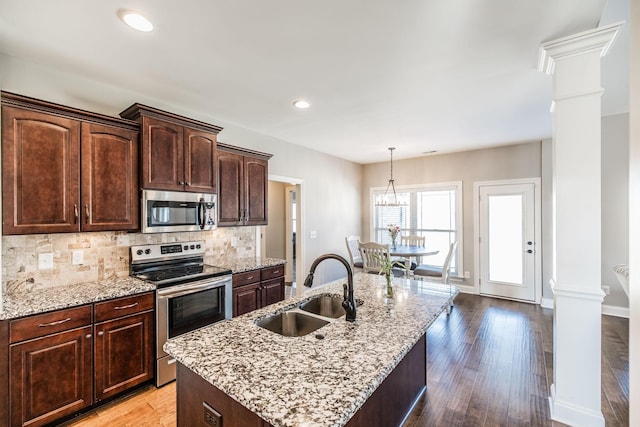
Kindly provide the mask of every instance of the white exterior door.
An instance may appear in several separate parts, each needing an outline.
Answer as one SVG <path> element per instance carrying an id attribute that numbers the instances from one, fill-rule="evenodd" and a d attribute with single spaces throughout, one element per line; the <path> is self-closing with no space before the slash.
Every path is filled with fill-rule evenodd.
<path id="1" fill-rule="evenodd" d="M 518 183 L 517 184 L 483 185 L 479 186 L 479 282 L 481 294 L 534 302 L 536 298 L 536 278 L 540 273 L 535 270 L 539 264 L 536 237 L 540 233 L 536 233 L 535 183 Z"/>

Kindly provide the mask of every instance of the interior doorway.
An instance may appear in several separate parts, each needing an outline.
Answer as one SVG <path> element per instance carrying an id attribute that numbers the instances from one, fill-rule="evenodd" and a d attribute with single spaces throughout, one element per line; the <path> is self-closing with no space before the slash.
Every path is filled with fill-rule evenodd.
<path id="1" fill-rule="evenodd" d="M 269 175 L 269 195 L 268 200 L 269 224 L 265 226 L 260 234 L 262 253 L 265 257 L 283 259 L 287 261 L 285 268 L 285 297 L 302 294 L 302 286 L 296 286 L 297 278 L 304 277 L 303 266 L 304 243 L 303 234 L 303 181 L 295 178 Z"/>

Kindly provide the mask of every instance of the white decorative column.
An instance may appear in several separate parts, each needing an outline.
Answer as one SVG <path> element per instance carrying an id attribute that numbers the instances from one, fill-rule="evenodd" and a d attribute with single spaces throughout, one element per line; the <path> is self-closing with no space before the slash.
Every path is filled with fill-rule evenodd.
<path id="1" fill-rule="evenodd" d="M 574 426 L 605 426 L 601 408 L 601 306 L 604 296 L 601 285 L 601 97 L 603 90 L 600 85 L 601 58 L 612 44 L 622 22 L 544 43 L 540 50 L 539 70 L 553 76 L 553 96 L 554 100 L 553 121 L 553 208 L 554 260 L 551 284 L 554 295 L 553 383 L 551 387 L 550 404 L 552 419 Z"/>

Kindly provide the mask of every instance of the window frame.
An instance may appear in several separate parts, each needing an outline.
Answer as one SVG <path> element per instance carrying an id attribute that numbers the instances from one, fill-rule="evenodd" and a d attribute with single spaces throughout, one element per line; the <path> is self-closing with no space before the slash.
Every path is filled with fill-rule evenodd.
<path id="1" fill-rule="evenodd" d="M 463 203 L 463 181 L 449 181 L 443 182 L 418 184 L 396 185 L 396 193 L 404 192 L 408 191 L 412 192 L 429 191 L 446 191 L 455 190 L 456 194 L 456 213 L 455 218 L 457 247 L 456 251 L 457 269 L 456 274 L 451 276 L 453 278 L 464 279 L 464 261 L 463 257 L 464 249 L 464 245 L 463 230 L 464 226 Z M 370 187 L 369 192 L 369 207 L 370 211 L 369 232 L 370 239 L 374 239 L 376 235 L 375 224 L 375 195 L 378 193 L 384 193 L 387 187 L 384 186 L 380 187 Z"/>

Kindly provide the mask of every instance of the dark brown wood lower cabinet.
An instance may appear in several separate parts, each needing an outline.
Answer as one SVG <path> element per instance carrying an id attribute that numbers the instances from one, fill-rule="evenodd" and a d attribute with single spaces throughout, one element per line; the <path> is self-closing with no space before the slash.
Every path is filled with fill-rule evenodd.
<path id="1" fill-rule="evenodd" d="M 426 335 L 423 335 L 420 339 L 348 422 L 345 427 L 379 427 L 398 426 L 410 411 L 416 401 L 426 389 Z M 222 418 L 224 427 L 267 427 L 271 425 L 192 371 L 178 362 L 177 371 L 177 427 L 216 425 L 203 423 L 207 413 L 214 411 Z M 307 404 L 314 405 L 313 401 Z"/>
<path id="2" fill-rule="evenodd" d="M 154 374 L 153 362 L 154 358 L 153 351 L 154 316 L 152 310 L 144 313 L 95 324 L 94 355 L 95 387 L 95 401 L 97 402 L 110 397 L 153 378 Z"/>
<path id="3" fill-rule="evenodd" d="M 270 267 L 237 274 L 233 275 L 233 317 L 238 316 L 280 301 L 284 300 L 284 266 Z"/>
<path id="4" fill-rule="evenodd" d="M 79 411 L 92 404 L 92 326 L 80 328 L 54 334 L 12 345 L 10 349 L 10 358 L 11 426 L 41 426 Z"/>

